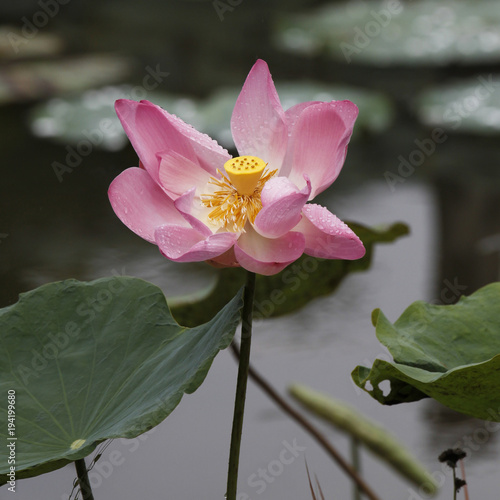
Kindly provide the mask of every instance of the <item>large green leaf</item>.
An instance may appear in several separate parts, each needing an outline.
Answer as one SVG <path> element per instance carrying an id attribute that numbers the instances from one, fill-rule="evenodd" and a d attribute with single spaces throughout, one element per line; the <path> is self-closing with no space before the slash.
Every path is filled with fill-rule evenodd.
<path id="1" fill-rule="evenodd" d="M 295 312 L 315 298 L 332 293 L 350 272 L 366 270 L 370 267 L 374 244 L 391 242 L 408 233 L 408 226 L 398 223 L 384 229 L 377 230 L 349 222 L 350 227 L 364 243 L 367 254 L 361 259 L 352 261 L 344 260 L 327 260 L 315 258 L 305 255 L 276 275 L 270 276 L 257 275 L 254 308 L 256 318 L 269 318 Z M 168 299 L 173 314 L 180 323 L 191 326 L 208 321 L 224 303 L 228 301 L 245 282 L 245 271 L 239 268 L 227 268 L 221 270 L 216 282 L 208 288 L 190 296 Z"/>
<path id="2" fill-rule="evenodd" d="M 240 292 L 207 324 L 191 329 L 179 326 L 171 316 L 163 294 L 156 286 L 135 278 L 117 277 L 102 279 L 89 283 L 71 280 L 49 284 L 22 295 L 17 303 L 0 311 L 0 392 L 4 400 L 0 406 L 2 447 L 0 453 L 0 484 L 6 482 L 8 443 L 7 428 L 7 392 L 15 391 L 16 478 L 29 477 L 53 470 L 91 453 L 101 441 L 116 437 L 132 438 L 154 427 L 166 418 L 178 404 L 184 393 L 193 393 L 203 381 L 216 354 L 230 344 L 239 320 L 242 301 Z"/>
<path id="3" fill-rule="evenodd" d="M 457 411 L 486 420 L 500 421 L 500 283 L 493 283 L 482 288 L 468 297 L 462 297 L 455 305 L 434 305 L 419 301 L 408 307 L 393 325 L 379 309 L 375 310 L 372 317 L 378 339 L 386 346 L 394 358 L 394 362 L 376 359 L 371 369 L 359 365 L 353 372 L 352 376 L 356 384 L 381 403 L 389 405 L 419 400 L 425 397 L 431 397 Z M 385 396 L 379 384 L 386 380 L 390 381 L 391 389 Z"/>

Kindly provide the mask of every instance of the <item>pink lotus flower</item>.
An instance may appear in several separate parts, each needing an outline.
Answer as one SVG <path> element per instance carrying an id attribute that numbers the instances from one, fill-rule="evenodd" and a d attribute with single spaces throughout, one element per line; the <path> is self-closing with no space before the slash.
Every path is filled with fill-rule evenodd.
<path id="1" fill-rule="evenodd" d="M 235 144 L 241 157 L 233 158 L 213 140 L 159 107 L 146 101 L 117 100 L 116 110 L 123 126 L 140 159 L 140 168 L 132 167 L 121 173 L 112 183 L 109 189 L 110 202 L 116 214 L 127 227 L 146 240 L 157 245 L 164 256 L 175 262 L 207 261 L 217 266 L 240 266 L 250 271 L 266 275 L 276 274 L 305 253 L 315 257 L 330 259 L 359 259 L 366 253 L 363 244 L 350 228 L 325 208 L 308 202 L 331 185 L 339 174 L 344 162 L 358 109 L 351 101 L 305 102 L 283 111 L 266 63 L 259 59 L 250 71 L 233 110 L 231 128 Z"/>

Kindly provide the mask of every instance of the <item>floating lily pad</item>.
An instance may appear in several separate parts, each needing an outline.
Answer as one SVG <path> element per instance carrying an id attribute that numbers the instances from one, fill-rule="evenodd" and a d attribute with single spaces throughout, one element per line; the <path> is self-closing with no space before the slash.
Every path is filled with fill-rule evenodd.
<path id="1" fill-rule="evenodd" d="M 417 101 L 417 111 L 423 123 L 430 126 L 438 126 L 457 133 L 490 134 L 498 134 L 500 129 L 500 76 L 494 73 L 434 88 L 422 94 Z"/>
<path id="2" fill-rule="evenodd" d="M 128 143 L 128 139 L 116 114 L 114 107 L 115 101 L 119 99 L 141 99 L 145 97 L 141 92 L 141 88 L 128 85 L 121 85 L 89 90 L 78 96 L 70 98 L 54 98 L 43 104 L 36 107 L 31 114 L 31 129 L 36 136 L 50 138 L 64 144 L 76 145 L 81 141 L 90 140 L 95 147 L 111 151 L 121 150 Z M 183 97 L 150 92 L 147 96 L 149 100 L 177 115 L 196 126 L 197 107 L 193 100 Z"/>
<path id="3" fill-rule="evenodd" d="M 14 442 L 16 447 L 16 477 L 20 479 L 48 472 L 89 454 L 104 440 L 118 437 L 132 438 L 156 426 L 170 414 L 180 401 L 184 393 L 193 393 L 203 381 L 216 354 L 230 344 L 240 317 L 241 293 L 237 294 L 210 322 L 192 329 L 179 326 L 172 317 L 161 290 L 152 284 L 135 278 L 117 277 L 102 279 L 88 283 L 71 280 L 49 284 L 22 295 L 17 303 L 0 311 L 0 392 L 7 398 L 8 391 L 15 391 L 15 419 L 12 426 L 8 427 L 7 404 L 0 405 L 2 447 L 0 453 L 0 484 L 5 483 L 8 466 L 6 443 Z"/>
<path id="4" fill-rule="evenodd" d="M 408 307 L 393 325 L 378 308 L 373 312 L 372 319 L 379 341 L 386 346 L 395 361 L 375 360 L 371 369 L 358 365 L 351 375 L 356 384 L 381 403 L 388 405 L 414 401 L 427 397 L 433 398 L 456 411 L 486 420 L 500 421 L 500 283 L 493 283 L 482 288 L 468 297 L 461 297 L 458 303 L 453 305 L 434 305 L 419 301 Z M 385 395 L 379 384 L 387 379 L 390 383 L 390 391 Z"/>
<path id="5" fill-rule="evenodd" d="M 312 82 L 282 82 L 276 81 L 276 88 L 282 105 L 285 110 L 297 104 L 307 101 L 315 101 L 350 100 L 358 106 L 359 114 L 354 131 L 354 138 L 362 130 L 372 133 L 378 133 L 388 128 L 392 123 L 394 116 L 394 109 L 391 101 L 380 93 L 362 90 L 351 87 L 343 87 Z M 234 87 L 220 90 L 205 102 L 199 109 L 202 130 L 214 138 L 226 148 L 234 147 L 230 129 L 230 122 L 232 111 L 241 88 Z"/>
<path id="6" fill-rule="evenodd" d="M 382 1 L 333 3 L 318 8 L 315 12 L 301 15 L 294 14 L 279 21 L 277 43 L 280 48 L 297 53 L 313 56 L 325 53 L 338 60 L 374 65 L 400 64 L 404 65 L 465 63 L 474 64 L 500 61 L 500 13 L 497 2 L 493 0 L 484 0 L 473 2 L 465 0 L 422 0 L 411 2 L 392 2 Z"/>
<path id="7" fill-rule="evenodd" d="M 363 258 L 356 260 L 324 260 L 305 255 L 276 275 L 270 276 L 257 275 L 254 308 L 256 318 L 269 318 L 296 312 L 314 299 L 332 293 L 349 273 L 366 270 L 370 267 L 374 244 L 392 242 L 402 236 L 407 235 L 409 231 L 406 225 L 398 223 L 384 229 L 371 229 L 357 224 L 349 223 L 349 227 L 358 235 L 365 245 L 366 253 Z M 245 271 L 240 268 L 227 268 L 221 270 L 215 283 L 206 289 L 189 296 L 169 298 L 169 303 L 173 314 L 180 323 L 192 326 L 208 321 L 217 311 L 245 282 Z"/>
<path id="8" fill-rule="evenodd" d="M 117 99 L 126 98 L 137 100 L 146 97 L 137 92 L 137 88 L 130 85 L 121 85 L 86 91 L 80 96 L 66 99 L 56 98 L 36 107 L 31 115 L 31 129 L 35 135 L 53 139 L 64 144 L 76 145 L 83 140 L 91 140 L 96 147 L 112 151 L 121 149 L 127 144 L 128 140 L 114 110 L 114 104 Z M 383 95 L 358 89 L 337 87 L 312 83 L 278 83 L 277 88 L 285 110 L 300 102 L 311 100 L 327 101 L 348 99 L 354 102 L 361 109 L 355 129 L 355 135 L 362 129 L 371 132 L 381 132 L 391 124 L 394 114 L 393 106 Z M 219 91 L 202 102 L 184 96 L 153 92 L 147 94 L 147 99 L 182 119 L 213 138 L 226 148 L 234 148 L 230 127 L 231 115 L 241 87 L 234 87 Z"/>
<path id="9" fill-rule="evenodd" d="M 346 403 L 319 392 L 312 390 L 305 386 L 295 384 L 288 389 L 292 396 L 314 414 L 322 418 L 361 443 L 389 465 L 397 472 L 410 481 L 418 485 L 425 485 L 426 493 L 433 494 L 438 490 L 435 481 L 423 466 L 397 439 L 394 435 L 377 423 L 371 420 Z"/>
<path id="10" fill-rule="evenodd" d="M 52 61 L 19 62 L 13 63 L 0 69 L 0 104 L 28 100 L 46 98 L 58 94 L 70 92 L 80 92 L 90 87 L 96 87 L 122 80 L 130 71 L 130 61 L 122 57 L 101 55 L 87 55 L 64 60 Z"/>
<path id="11" fill-rule="evenodd" d="M 13 26 L 0 26 L 0 58 L 3 60 L 14 59 L 35 58 L 51 56 L 61 53 L 64 47 L 64 43 L 62 38 L 54 34 L 43 31 L 38 32 L 35 37 L 27 38 L 20 29 Z"/>
<path id="12" fill-rule="evenodd" d="M 145 97 L 140 87 L 124 84 L 117 86 L 110 86 L 86 91 L 81 95 L 69 98 L 54 98 L 34 108 L 30 116 L 31 128 L 35 136 L 49 138 L 64 144 L 76 145 L 83 140 L 91 140 L 95 147 L 111 151 L 120 150 L 129 142 L 114 109 L 115 101 L 119 99 L 129 99 L 138 100 L 147 97 L 151 101 L 183 119 L 197 128 L 201 127 L 200 122 L 197 103 L 192 99 L 182 96 L 172 95 L 156 92 L 149 92 Z"/>

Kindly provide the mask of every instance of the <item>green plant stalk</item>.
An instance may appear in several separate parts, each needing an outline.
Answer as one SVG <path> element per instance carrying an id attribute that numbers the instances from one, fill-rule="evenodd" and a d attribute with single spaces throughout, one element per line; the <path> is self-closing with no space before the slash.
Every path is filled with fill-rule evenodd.
<path id="1" fill-rule="evenodd" d="M 249 376 L 276 405 L 280 408 L 293 420 L 312 436 L 323 449 L 337 464 L 360 488 L 365 496 L 371 500 L 380 500 L 379 498 L 371 488 L 356 472 L 352 467 L 326 439 L 316 426 L 315 426 L 293 407 L 260 375 L 250 363 L 249 370 Z M 234 341 L 230 346 L 236 359 L 239 360 L 239 351 Z"/>
<path id="2" fill-rule="evenodd" d="M 237 380 L 235 402 L 231 438 L 228 471 L 228 475 L 226 497 L 227 500 L 236 500 L 240 449 L 247 385 L 249 368 L 252 326 L 253 309 L 256 275 L 252 272 L 248 272 L 244 292 L 244 302 L 242 314 L 242 323 L 240 351 Z"/>
<path id="3" fill-rule="evenodd" d="M 351 460 L 353 469 L 359 474 L 361 471 L 361 466 L 359 448 L 359 440 L 355 437 L 351 436 L 350 442 L 351 448 Z M 353 483 L 353 500 L 361 500 L 361 494 L 362 496 L 361 490 L 358 484 Z"/>
<path id="4" fill-rule="evenodd" d="M 349 405 L 301 385 L 295 384 L 289 388 L 290 394 L 304 406 L 317 415 L 356 439 L 391 466 L 396 471 L 415 484 L 420 485 L 425 484 L 431 494 L 435 494 L 437 490 L 437 485 L 435 480 L 412 454 L 391 434 L 379 425 L 364 416 L 355 410 Z"/>
<path id="5" fill-rule="evenodd" d="M 91 488 L 86 465 L 84 457 L 75 461 L 75 466 L 77 473 L 80 490 L 82 494 L 82 500 L 94 500 L 93 494 Z"/>

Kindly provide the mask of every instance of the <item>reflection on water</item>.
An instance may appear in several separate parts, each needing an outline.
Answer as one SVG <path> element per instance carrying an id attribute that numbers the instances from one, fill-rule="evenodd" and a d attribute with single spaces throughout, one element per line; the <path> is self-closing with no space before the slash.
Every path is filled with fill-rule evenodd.
<path id="1" fill-rule="evenodd" d="M 463 448 L 467 453 L 469 460 L 492 461 L 496 460 L 498 453 L 498 437 L 496 433 L 500 426 L 500 424 L 495 422 L 487 422 L 469 417 L 453 411 L 433 401 L 428 401 L 422 412 L 426 420 L 431 423 L 427 437 L 427 445 L 429 449 L 434 449 L 436 442 L 445 439 L 451 443 L 450 447 L 454 448 L 459 447 Z M 491 414 L 495 415 L 493 409 Z"/>

